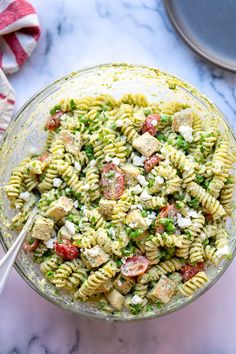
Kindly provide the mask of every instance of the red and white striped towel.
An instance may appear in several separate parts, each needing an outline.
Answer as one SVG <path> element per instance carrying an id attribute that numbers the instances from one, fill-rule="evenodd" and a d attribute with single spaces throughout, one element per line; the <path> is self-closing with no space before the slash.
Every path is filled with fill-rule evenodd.
<path id="1" fill-rule="evenodd" d="M 10 121 L 15 101 L 15 93 L 4 74 L 10 74 L 18 71 L 28 57 L 30 56 L 36 45 L 40 35 L 40 30 L 38 18 L 34 9 L 31 4 L 24 0 L 0 0 L 0 141 Z"/>

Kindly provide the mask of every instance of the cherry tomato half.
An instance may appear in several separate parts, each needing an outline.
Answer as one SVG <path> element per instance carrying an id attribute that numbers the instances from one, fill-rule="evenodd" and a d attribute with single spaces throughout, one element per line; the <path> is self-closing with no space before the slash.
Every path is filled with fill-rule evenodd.
<path id="1" fill-rule="evenodd" d="M 61 111 L 56 112 L 54 115 L 53 115 L 49 117 L 45 125 L 45 129 L 52 131 L 56 130 L 61 124 L 60 118 L 64 113 Z"/>
<path id="2" fill-rule="evenodd" d="M 102 172 L 101 181 L 101 185 L 103 188 L 105 198 L 113 200 L 116 200 L 120 198 L 123 193 L 124 189 L 124 181 L 125 179 L 124 174 L 121 169 L 119 169 L 116 165 L 112 163 L 108 163 L 104 168 Z"/>
<path id="3" fill-rule="evenodd" d="M 39 244 L 39 240 L 37 239 L 29 238 L 31 239 L 26 240 L 23 245 L 23 247 L 24 251 L 28 252 L 32 252 L 37 248 Z"/>
<path id="4" fill-rule="evenodd" d="M 161 118 L 160 117 L 158 114 L 152 114 L 148 115 L 144 122 L 142 129 L 142 133 L 148 132 L 153 136 L 155 136 L 158 129 L 158 123 L 159 123 Z"/>
<path id="5" fill-rule="evenodd" d="M 125 276 L 129 277 L 133 277 L 141 275 L 147 270 L 149 263 L 148 258 L 147 260 L 144 256 L 138 255 L 132 257 L 127 259 L 125 263 L 121 266 L 121 273 Z"/>
<path id="6" fill-rule="evenodd" d="M 202 262 L 200 262 L 195 265 L 186 264 L 181 268 L 180 273 L 182 274 L 184 282 L 190 279 L 199 272 L 204 270 L 204 263 Z"/>
<path id="7" fill-rule="evenodd" d="M 150 172 L 153 168 L 154 166 L 158 165 L 161 159 L 160 158 L 158 155 L 152 155 L 150 158 L 145 160 L 144 163 L 144 168 L 146 172 Z"/>
<path id="8" fill-rule="evenodd" d="M 78 257 L 79 253 L 78 248 L 73 245 L 69 240 L 63 240 L 60 244 L 57 240 L 54 244 L 54 249 L 57 254 L 65 260 L 72 260 Z"/>

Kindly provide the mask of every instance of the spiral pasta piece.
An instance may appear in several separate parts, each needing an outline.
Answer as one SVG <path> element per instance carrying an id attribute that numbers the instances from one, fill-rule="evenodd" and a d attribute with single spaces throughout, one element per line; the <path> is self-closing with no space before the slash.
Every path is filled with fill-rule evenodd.
<path id="1" fill-rule="evenodd" d="M 190 296 L 196 291 L 203 287 L 208 281 L 209 280 L 205 272 L 199 272 L 189 280 L 179 287 L 179 292 L 184 296 L 188 297 Z"/>
<path id="2" fill-rule="evenodd" d="M 93 295 L 100 286 L 109 279 L 110 279 L 115 276 L 115 275 L 117 271 L 117 267 L 114 261 L 110 260 L 107 264 L 98 270 L 93 273 L 89 275 L 88 279 L 86 280 L 75 294 L 75 298 L 80 298 L 83 300 L 85 300 Z"/>

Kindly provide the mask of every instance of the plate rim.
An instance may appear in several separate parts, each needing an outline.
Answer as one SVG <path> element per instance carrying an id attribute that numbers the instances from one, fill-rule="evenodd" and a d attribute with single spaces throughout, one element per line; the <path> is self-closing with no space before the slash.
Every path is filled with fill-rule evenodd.
<path id="1" fill-rule="evenodd" d="M 191 48 L 195 54 L 197 54 L 202 59 L 209 64 L 209 63 L 215 65 L 221 69 L 229 71 L 235 73 L 236 71 L 236 60 L 235 62 L 235 66 L 228 66 L 224 64 L 219 60 L 215 60 L 211 57 L 208 56 L 204 51 L 200 49 L 202 46 L 197 47 L 197 46 L 193 44 L 189 38 L 183 30 L 177 19 L 178 18 L 174 16 L 174 11 L 171 10 L 175 8 L 175 7 L 172 0 L 164 0 L 164 6 L 169 19 L 174 28 L 179 35 L 182 40 Z"/>

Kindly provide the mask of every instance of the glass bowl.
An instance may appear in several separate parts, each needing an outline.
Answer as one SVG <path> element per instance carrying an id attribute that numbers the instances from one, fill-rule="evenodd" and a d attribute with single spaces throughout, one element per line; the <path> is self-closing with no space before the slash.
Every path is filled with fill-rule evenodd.
<path id="1" fill-rule="evenodd" d="M 116 64 L 108 64 L 84 69 L 73 73 L 54 82 L 36 94 L 25 104 L 12 121 L 1 143 L 0 152 L 0 187 L 6 184 L 13 168 L 32 151 L 41 152 L 46 138 L 46 133 L 43 128 L 50 109 L 60 100 L 67 97 L 76 98 L 107 93 L 117 98 L 126 93 L 141 93 L 147 96 L 150 102 L 160 100 L 180 101 L 191 105 L 200 115 L 216 117 L 221 130 L 231 142 L 232 147 L 236 147 L 236 137 L 227 120 L 216 106 L 210 100 L 189 84 L 169 74 L 154 68 L 120 63 Z M 67 310 L 94 318 L 112 321 L 126 321 L 148 319 L 163 316 L 179 309 L 195 300 L 207 290 L 218 280 L 228 267 L 235 255 L 236 242 L 234 236 L 235 212 L 231 219 L 227 221 L 227 228 L 231 236 L 230 248 L 233 256 L 230 260 L 224 260 L 218 267 L 208 266 L 207 273 L 210 280 L 207 285 L 188 298 L 176 297 L 169 303 L 160 309 L 143 314 L 133 315 L 124 313 L 114 315 L 105 313 L 88 304 L 75 301 L 66 294 L 57 294 L 54 287 L 46 282 L 36 265 L 32 261 L 29 256 L 22 251 L 20 252 L 15 265 L 16 269 L 23 278 L 37 293 L 58 306 Z M 9 222 L 14 212 L 9 206 L 4 190 L 0 188 L 0 240 L 4 250 L 8 250 L 17 234 L 9 229 Z"/>

